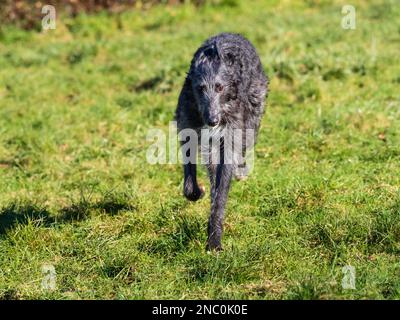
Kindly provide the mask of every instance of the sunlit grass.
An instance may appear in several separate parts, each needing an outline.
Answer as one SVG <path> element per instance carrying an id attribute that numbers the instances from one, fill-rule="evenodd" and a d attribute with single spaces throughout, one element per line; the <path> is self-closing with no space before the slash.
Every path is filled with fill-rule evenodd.
<path id="1" fill-rule="evenodd" d="M 45 33 L 29 32 L 3 26 L 0 36 L 0 298 L 130 298 L 253 298 L 257 299 L 400 298 L 400 168 L 400 109 L 398 52 L 400 41 L 400 10 L 394 1 L 353 2 L 357 10 L 357 30 L 341 29 L 341 1 L 272 2 L 254 1 L 250 2 L 222 1 L 220 6 L 207 6 L 197 9 L 189 5 L 127 12 L 118 17 L 104 14 L 58 19 L 56 30 Z M 253 42 L 271 79 L 270 95 L 257 146 L 255 168 L 247 181 L 233 184 L 228 204 L 223 243 L 225 250 L 218 255 L 205 253 L 206 228 L 209 208 L 209 196 L 197 203 L 188 203 L 182 196 L 182 173 L 179 165 L 150 165 L 146 163 L 147 130 L 155 127 L 167 131 L 175 109 L 178 95 L 193 53 L 205 38 L 222 31 L 240 32 Z M 54 264 L 57 274 L 57 289 L 49 292 L 41 288 L 43 264 Z M 356 268 L 356 290 L 342 290 L 342 268 L 347 264 Z M 200 179 L 207 181 L 203 171 Z"/>

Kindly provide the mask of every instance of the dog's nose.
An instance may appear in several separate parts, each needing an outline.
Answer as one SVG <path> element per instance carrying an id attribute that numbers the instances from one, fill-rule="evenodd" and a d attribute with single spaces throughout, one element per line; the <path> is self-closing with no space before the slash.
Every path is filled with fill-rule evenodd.
<path id="1" fill-rule="evenodd" d="M 213 127 L 217 125 L 218 123 L 217 119 L 209 119 L 207 124 L 209 124 L 207 125 Z"/>

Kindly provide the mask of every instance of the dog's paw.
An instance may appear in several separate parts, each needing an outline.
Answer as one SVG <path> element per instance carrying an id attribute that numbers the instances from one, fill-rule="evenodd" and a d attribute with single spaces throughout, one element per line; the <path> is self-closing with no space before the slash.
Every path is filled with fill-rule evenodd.
<path id="1" fill-rule="evenodd" d="M 209 253 L 214 252 L 219 252 L 223 251 L 223 249 L 221 245 L 222 244 L 215 244 L 207 243 L 206 247 L 206 251 Z"/>
<path id="2" fill-rule="evenodd" d="M 204 196 L 205 192 L 205 187 L 202 185 L 195 186 L 191 184 L 186 184 L 184 188 L 184 196 L 190 201 L 196 201 L 200 199 Z"/>
<path id="3" fill-rule="evenodd" d="M 234 176 L 236 180 L 242 181 L 247 179 L 249 173 L 249 169 L 248 169 L 247 165 L 241 165 L 237 167 L 236 167 L 234 171 Z"/>

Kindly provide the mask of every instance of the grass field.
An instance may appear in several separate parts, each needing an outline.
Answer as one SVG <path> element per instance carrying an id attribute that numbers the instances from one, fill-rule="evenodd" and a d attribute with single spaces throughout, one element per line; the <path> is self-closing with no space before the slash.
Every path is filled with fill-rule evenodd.
<path id="1" fill-rule="evenodd" d="M 351 1 L 356 9 L 356 30 L 344 30 L 341 25 L 343 1 L 310 1 L 222 1 L 219 5 L 156 7 L 144 12 L 132 11 L 116 16 L 101 14 L 73 19 L 58 17 L 56 30 L 41 33 L 24 31 L 3 25 L 0 35 L 0 299 L 153 299 L 157 298 L 322 299 L 400 299 L 400 63 L 400 6 L 394 1 Z M 205 252 L 206 230 L 209 211 L 209 195 L 197 203 L 190 203 L 182 197 L 182 170 L 179 164 L 152 165 L 146 164 L 147 129 L 158 128 L 167 131 L 192 54 L 206 37 L 223 31 L 240 32 L 254 43 L 271 80 L 270 93 L 257 147 L 254 171 L 247 181 L 233 183 L 228 203 L 223 241 L 224 251 L 218 254 Z M 57 277 L 55 291 L 42 288 L 43 268 L 46 264 L 54 265 Z M 352 265 L 356 272 L 356 289 L 342 289 L 342 267 Z M 203 169 L 199 179 L 208 182 Z"/>

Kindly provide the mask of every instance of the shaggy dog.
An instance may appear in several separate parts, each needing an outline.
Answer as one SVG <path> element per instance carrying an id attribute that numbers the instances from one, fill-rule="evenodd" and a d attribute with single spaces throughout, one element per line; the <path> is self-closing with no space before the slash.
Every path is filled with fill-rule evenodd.
<path id="1" fill-rule="evenodd" d="M 207 39 L 194 55 L 191 65 L 180 94 L 175 117 L 180 138 L 184 165 L 184 196 L 193 202 L 204 196 L 204 187 L 198 185 L 196 177 L 197 147 L 200 142 L 202 155 L 206 163 L 210 180 L 211 192 L 211 213 L 209 218 L 207 250 L 220 250 L 223 225 L 224 211 L 232 177 L 243 178 L 247 175 L 248 171 L 245 160 L 246 150 L 254 145 L 257 134 L 264 111 L 264 102 L 267 93 L 268 79 L 264 73 L 262 65 L 254 47 L 249 41 L 239 34 L 222 33 Z"/>

